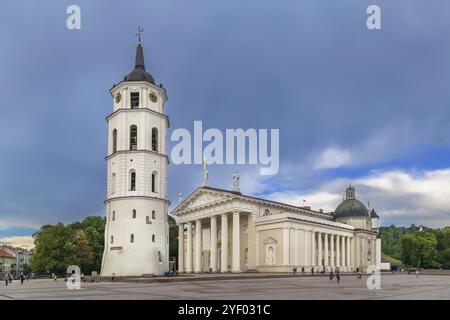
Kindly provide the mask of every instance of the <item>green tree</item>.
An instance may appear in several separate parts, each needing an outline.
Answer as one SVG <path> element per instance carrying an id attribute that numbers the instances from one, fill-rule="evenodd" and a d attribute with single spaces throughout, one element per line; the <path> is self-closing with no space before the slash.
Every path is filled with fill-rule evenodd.
<path id="1" fill-rule="evenodd" d="M 169 217 L 169 255 L 170 259 L 174 259 L 177 260 L 178 254 L 178 227 L 176 223 L 175 219 L 170 216 Z"/>
<path id="2" fill-rule="evenodd" d="M 62 223 L 53 226 L 47 225 L 43 226 L 38 232 L 34 234 L 35 249 L 32 257 L 30 263 L 33 272 L 42 273 L 53 272 L 59 274 L 64 274 L 69 265 L 73 264 L 75 257 L 75 251 L 70 230 L 65 227 Z"/>
<path id="3" fill-rule="evenodd" d="M 66 226 L 61 223 L 54 225 L 43 225 L 40 230 L 33 235 L 35 243 L 35 248 L 34 253 L 30 262 L 30 266 L 33 272 L 42 273 L 53 272 L 60 275 L 64 275 L 69 265 L 79 265 L 82 273 L 89 274 L 93 271 L 100 271 L 102 257 L 104 245 L 104 231 L 106 219 L 103 217 L 88 217 L 80 222 L 76 222 Z"/>
<path id="4" fill-rule="evenodd" d="M 401 254 L 402 260 L 406 265 L 411 266 L 426 268 L 435 268 L 439 266 L 438 257 L 437 244 L 437 240 L 435 234 L 431 231 L 424 231 L 420 232 L 417 232 L 404 235 L 401 239 Z"/>

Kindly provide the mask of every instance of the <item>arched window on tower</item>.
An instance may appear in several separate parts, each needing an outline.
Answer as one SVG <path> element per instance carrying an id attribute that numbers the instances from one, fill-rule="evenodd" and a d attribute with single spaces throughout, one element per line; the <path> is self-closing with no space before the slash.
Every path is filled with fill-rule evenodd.
<path id="1" fill-rule="evenodd" d="M 157 128 L 153 128 L 152 131 L 152 151 L 158 152 L 158 130 Z"/>
<path id="2" fill-rule="evenodd" d="M 130 128 L 130 150 L 137 150 L 137 127 L 136 125 L 132 125 Z"/>
<path id="3" fill-rule="evenodd" d="M 155 234 L 153 234 L 152 237 L 152 242 L 155 242 L 156 241 Z"/>
<path id="4" fill-rule="evenodd" d="M 114 172 L 111 177 L 111 194 L 114 194 L 116 191 L 116 175 Z"/>
<path id="5" fill-rule="evenodd" d="M 135 238 L 133 233 L 132 235 L 131 233 L 130 238 L 130 242 L 133 243 L 134 243 Z"/>
<path id="6" fill-rule="evenodd" d="M 156 186 L 157 180 L 157 172 L 153 172 L 152 174 L 151 183 L 151 189 L 153 193 L 157 192 Z"/>
<path id="7" fill-rule="evenodd" d="M 112 153 L 116 153 L 117 151 L 117 129 L 115 129 L 113 130 L 112 143 L 113 143 L 112 148 Z"/>
<path id="8" fill-rule="evenodd" d="M 132 214 L 132 218 L 135 219 L 136 219 L 136 209 L 133 209 Z"/>
<path id="9" fill-rule="evenodd" d="M 152 210 L 152 219 L 156 219 L 156 215 L 155 210 Z"/>
<path id="10" fill-rule="evenodd" d="M 136 191 L 136 171 L 134 170 L 130 170 L 129 179 L 129 190 L 132 191 Z"/>

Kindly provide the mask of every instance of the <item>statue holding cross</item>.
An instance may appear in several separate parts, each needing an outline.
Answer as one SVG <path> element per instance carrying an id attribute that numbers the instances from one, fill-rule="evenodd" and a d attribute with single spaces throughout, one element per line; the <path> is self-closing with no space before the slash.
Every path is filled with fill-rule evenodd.
<path id="1" fill-rule="evenodd" d="M 138 33 L 135 35 L 138 36 L 138 44 L 141 45 L 141 34 L 143 33 L 144 29 L 141 29 L 140 25 L 138 28 Z"/>

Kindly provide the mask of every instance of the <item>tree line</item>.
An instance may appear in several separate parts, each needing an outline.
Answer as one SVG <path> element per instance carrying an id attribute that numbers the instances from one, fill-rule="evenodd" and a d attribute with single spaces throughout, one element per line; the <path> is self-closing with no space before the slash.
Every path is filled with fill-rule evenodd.
<path id="1" fill-rule="evenodd" d="M 380 232 L 382 247 L 382 252 L 384 256 L 390 257 L 401 261 L 403 265 L 408 267 L 431 268 L 450 268 L 450 227 L 434 229 L 412 224 L 410 227 L 396 227 L 392 225 L 388 227 L 381 227 Z"/>

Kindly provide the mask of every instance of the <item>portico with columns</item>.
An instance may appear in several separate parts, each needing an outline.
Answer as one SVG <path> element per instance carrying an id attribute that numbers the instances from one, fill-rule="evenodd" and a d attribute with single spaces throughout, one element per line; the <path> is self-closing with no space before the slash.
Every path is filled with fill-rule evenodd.
<path id="1" fill-rule="evenodd" d="M 360 227 L 361 217 L 356 218 L 358 223 L 345 223 L 333 213 L 312 210 L 308 207 L 300 207 L 244 195 L 239 192 L 220 189 L 205 186 L 197 189 L 174 209 L 172 214 L 178 218 L 179 228 L 178 272 L 183 273 L 196 273 L 209 272 L 234 273 L 258 271 L 263 272 L 291 272 L 295 266 L 300 272 L 303 267 L 306 272 L 322 272 L 339 271 L 343 272 L 354 271 L 358 268 L 362 271 L 377 260 L 377 251 L 376 242 L 378 238 L 376 230 L 372 229 L 372 222 L 367 212 L 368 222 L 365 229 Z"/>

